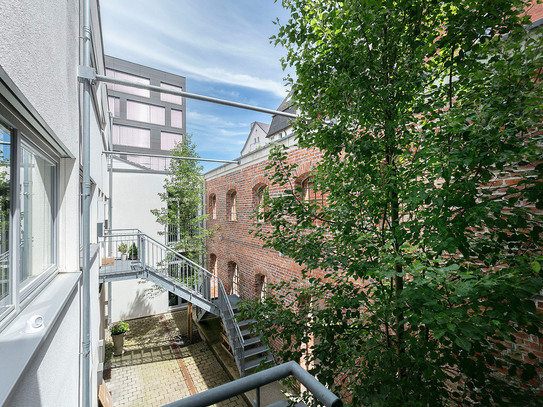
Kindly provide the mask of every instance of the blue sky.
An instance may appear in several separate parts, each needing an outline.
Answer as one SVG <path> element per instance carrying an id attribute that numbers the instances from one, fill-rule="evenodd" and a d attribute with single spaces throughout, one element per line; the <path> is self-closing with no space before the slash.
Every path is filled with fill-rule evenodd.
<path id="1" fill-rule="evenodd" d="M 273 109 L 277 108 L 288 92 L 283 79 L 287 74 L 281 69 L 280 58 L 285 55 L 285 50 L 270 43 L 269 37 L 277 33 L 279 27 L 272 22 L 277 18 L 285 23 L 289 15 L 279 4 L 269 0 L 107 0 L 101 2 L 101 13 L 104 45 L 106 54 L 186 77 L 186 91 Z M 231 159 L 238 157 L 253 121 L 271 122 L 271 116 L 264 114 L 187 99 L 187 132 L 192 133 L 199 155 L 204 158 Z M 203 163 L 206 172 L 219 164 Z"/>

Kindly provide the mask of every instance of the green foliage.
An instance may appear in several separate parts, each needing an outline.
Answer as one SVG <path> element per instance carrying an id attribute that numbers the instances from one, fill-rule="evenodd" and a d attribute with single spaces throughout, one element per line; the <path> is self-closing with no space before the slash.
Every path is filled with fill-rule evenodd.
<path id="1" fill-rule="evenodd" d="M 284 63 L 296 68 L 293 98 L 301 112 L 294 125 L 300 147 L 317 147 L 324 156 L 313 172 L 313 186 L 326 197 L 326 204 L 302 201 L 293 181 L 296 167 L 279 146 L 270 154 L 270 181 L 284 193 L 266 196 L 255 229 L 266 245 L 291 257 L 305 267 L 303 281 L 285 282 L 271 288 L 277 295 L 246 305 L 243 318 L 257 318 L 267 340 L 278 339 L 283 343 L 278 355 L 285 360 L 305 358 L 313 373 L 332 390 L 350 395 L 353 406 L 542 405 L 536 393 L 537 369 L 543 366 L 533 357 L 526 361 L 509 344 L 518 332 L 542 338 L 542 315 L 536 312 L 532 296 L 543 288 L 541 272 L 542 218 L 533 208 L 543 209 L 543 165 L 528 165 L 541 159 L 541 86 L 538 80 L 543 60 L 541 36 L 525 32 L 522 0 L 465 1 L 342 1 L 284 0 L 283 5 L 292 11 L 290 20 L 281 27 L 275 41 L 288 49 Z M 513 179 L 507 186 L 501 178 Z"/>
<path id="2" fill-rule="evenodd" d="M 150 211 L 156 216 L 157 222 L 165 226 L 165 232 L 160 233 L 169 235 L 170 246 L 175 250 L 183 253 L 194 261 L 199 261 L 205 252 L 205 239 L 212 233 L 203 227 L 206 217 L 203 205 L 203 199 L 205 191 L 204 182 L 201 175 L 202 167 L 197 161 L 189 160 L 171 160 L 168 170 L 168 176 L 164 185 L 164 192 L 159 195 L 166 207 Z M 183 143 L 178 143 L 171 152 L 173 156 L 199 158 L 191 139 L 191 135 L 185 134 Z"/>
<path id="3" fill-rule="evenodd" d="M 123 254 L 126 254 L 128 249 L 127 245 L 125 244 L 127 243 L 122 242 L 118 247 L 118 251 Z"/>
<path id="4" fill-rule="evenodd" d="M 128 253 L 130 256 L 137 257 L 138 253 L 138 249 L 135 243 L 133 242 L 128 250 Z"/>
<path id="5" fill-rule="evenodd" d="M 127 322 L 123 321 L 119 321 L 110 327 L 110 331 L 111 335 L 117 335 L 125 333 L 129 331 L 129 325 Z"/>

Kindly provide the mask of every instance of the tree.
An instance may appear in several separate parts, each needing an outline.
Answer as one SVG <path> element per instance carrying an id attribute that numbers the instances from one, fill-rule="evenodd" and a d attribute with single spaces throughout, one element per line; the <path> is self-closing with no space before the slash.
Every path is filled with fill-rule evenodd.
<path id="1" fill-rule="evenodd" d="M 318 147 L 324 156 L 313 171 L 313 184 L 325 201 L 303 199 L 291 176 L 296 166 L 279 147 L 270 156 L 271 192 L 264 200 L 255 233 L 269 246 L 289 256 L 305 267 L 302 281 L 283 282 L 272 287 L 276 294 L 262 303 L 245 304 L 243 317 L 255 317 L 268 342 L 279 339 L 281 359 L 305 360 L 310 372 L 336 392 L 347 394 L 353 406 L 466 405 L 541 405 L 535 393 L 541 360 L 527 350 L 523 357 L 510 346 L 522 333 L 542 337 L 542 315 L 537 313 L 532 298 L 543 286 L 539 265 L 542 244 L 543 170 L 541 148 L 541 37 L 526 31 L 523 0 L 463 1 L 345 1 L 283 0 L 292 15 L 274 40 L 288 49 L 284 63 L 296 68 L 293 99 L 301 112 L 293 125 L 301 148 Z"/>
<path id="2" fill-rule="evenodd" d="M 160 198 L 165 205 L 163 208 L 150 210 L 156 217 L 158 223 L 165 226 L 165 231 L 160 233 L 167 236 L 167 242 L 169 246 L 193 260 L 198 262 L 205 253 L 205 239 L 212 232 L 204 228 L 204 221 L 206 216 L 203 210 L 203 200 L 205 191 L 203 179 L 201 175 L 202 166 L 195 160 L 172 159 L 168 168 L 168 175 L 164 184 L 164 192 L 160 193 Z M 175 156 L 196 158 L 200 157 L 195 150 L 195 144 L 192 143 L 190 134 L 185 134 L 183 142 L 176 144 L 171 154 Z"/>

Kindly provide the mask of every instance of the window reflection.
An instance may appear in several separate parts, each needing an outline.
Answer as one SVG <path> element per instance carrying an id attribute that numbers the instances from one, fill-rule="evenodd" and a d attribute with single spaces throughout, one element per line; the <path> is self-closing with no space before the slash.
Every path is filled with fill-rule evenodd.
<path id="1" fill-rule="evenodd" d="M 54 203 L 53 190 L 53 185 L 55 166 L 23 146 L 22 150 L 20 174 L 21 185 L 20 189 L 21 211 L 20 217 L 21 221 L 21 264 L 20 281 L 25 285 L 48 269 L 54 264 L 53 225 L 53 207 Z"/>
<path id="2" fill-rule="evenodd" d="M 10 239 L 9 240 L 10 232 L 10 165 L 11 143 L 10 129 L 0 123 L 0 312 L 11 304 L 11 288 L 9 272 Z"/>

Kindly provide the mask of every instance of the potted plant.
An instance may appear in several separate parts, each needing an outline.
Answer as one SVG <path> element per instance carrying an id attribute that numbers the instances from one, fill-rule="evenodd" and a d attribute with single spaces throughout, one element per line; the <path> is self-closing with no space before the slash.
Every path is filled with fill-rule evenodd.
<path id="1" fill-rule="evenodd" d="M 136 243 L 132 243 L 132 244 L 128 250 L 129 259 L 132 260 L 136 260 L 138 257 L 138 249 L 135 244 Z"/>
<path id="2" fill-rule="evenodd" d="M 129 331 L 129 324 L 124 321 L 120 321 L 110 326 L 110 331 L 114 345 L 114 356 L 118 356 L 123 354 L 124 338 L 127 331 Z"/>
<path id="3" fill-rule="evenodd" d="M 121 260 L 126 260 L 127 258 L 127 252 L 128 248 L 126 244 L 127 243 L 120 242 L 122 243 L 118 246 L 118 250 L 121 254 Z"/>

